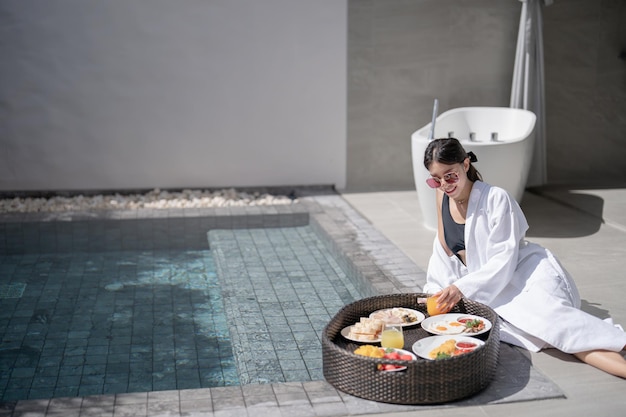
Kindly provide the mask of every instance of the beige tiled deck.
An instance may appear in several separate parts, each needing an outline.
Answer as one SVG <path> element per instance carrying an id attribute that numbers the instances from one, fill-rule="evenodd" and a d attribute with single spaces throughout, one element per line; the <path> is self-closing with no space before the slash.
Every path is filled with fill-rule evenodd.
<path id="1" fill-rule="evenodd" d="M 601 317 L 610 314 L 617 323 L 626 324 L 626 280 L 624 265 L 626 250 L 626 189 L 549 188 L 526 192 L 522 205 L 530 225 L 528 239 L 550 248 L 573 275 L 580 290 L 584 309 Z M 565 393 L 566 399 L 545 400 L 466 408 L 446 408 L 424 411 L 430 416 L 507 416 L 601 416 L 624 415 L 626 411 L 626 381 L 606 374 L 556 351 L 545 351 L 531 355 L 532 364 L 554 381 Z M 423 228 L 417 193 L 413 190 L 401 191 L 343 192 L 344 198 L 422 268 L 426 269 L 434 232 Z M 386 417 L 423 414 L 419 411 L 399 414 L 379 414 Z"/>

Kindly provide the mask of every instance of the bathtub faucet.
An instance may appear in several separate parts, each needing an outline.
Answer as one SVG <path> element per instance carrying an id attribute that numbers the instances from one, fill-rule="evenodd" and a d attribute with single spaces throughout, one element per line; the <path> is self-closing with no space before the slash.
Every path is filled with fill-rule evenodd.
<path id="1" fill-rule="evenodd" d="M 429 140 L 434 140 L 436 119 L 438 114 L 438 99 L 434 99 L 432 116 L 431 127 L 429 134 Z"/>

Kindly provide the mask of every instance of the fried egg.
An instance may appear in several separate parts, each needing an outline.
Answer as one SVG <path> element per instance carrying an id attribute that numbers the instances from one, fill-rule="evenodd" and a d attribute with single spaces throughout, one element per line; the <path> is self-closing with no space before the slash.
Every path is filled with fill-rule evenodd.
<path id="1" fill-rule="evenodd" d="M 459 334 L 464 331 L 464 327 L 461 323 L 454 321 L 450 322 L 444 321 L 435 322 L 430 325 L 430 329 L 434 332 L 441 334 Z"/>

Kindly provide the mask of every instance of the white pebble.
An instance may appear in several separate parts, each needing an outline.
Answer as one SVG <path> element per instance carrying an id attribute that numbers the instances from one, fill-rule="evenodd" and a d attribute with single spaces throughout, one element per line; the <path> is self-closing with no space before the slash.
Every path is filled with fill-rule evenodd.
<path id="1" fill-rule="evenodd" d="M 158 188 L 144 194 L 123 195 L 117 194 L 110 196 L 97 195 L 93 196 L 79 195 L 71 198 L 58 196 L 49 198 L 14 198 L 0 199 L 0 213 L 17 212 L 47 212 L 78 211 L 88 209 L 97 209 L 102 210 L 113 209 L 117 210 L 126 209 L 149 208 L 159 209 L 176 208 L 195 208 L 245 206 L 272 205 L 284 205 L 298 202 L 286 196 L 255 193 L 237 192 L 234 188 L 214 191 L 188 190 L 177 192 L 162 191 Z"/>

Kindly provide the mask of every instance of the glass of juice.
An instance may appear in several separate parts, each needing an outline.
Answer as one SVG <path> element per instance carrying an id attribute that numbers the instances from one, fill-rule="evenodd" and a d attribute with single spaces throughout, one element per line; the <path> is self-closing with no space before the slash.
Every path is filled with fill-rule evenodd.
<path id="1" fill-rule="evenodd" d="M 449 309 L 444 310 L 438 308 L 437 303 L 438 297 L 433 296 L 429 296 L 426 301 L 427 307 L 427 311 L 430 317 L 431 316 L 448 313 Z"/>
<path id="2" fill-rule="evenodd" d="M 404 340 L 402 326 L 386 324 L 381 335 L 381 346 L 385 348 L 391 348 L 402 349 L 404 346 Z"/>

